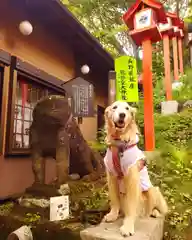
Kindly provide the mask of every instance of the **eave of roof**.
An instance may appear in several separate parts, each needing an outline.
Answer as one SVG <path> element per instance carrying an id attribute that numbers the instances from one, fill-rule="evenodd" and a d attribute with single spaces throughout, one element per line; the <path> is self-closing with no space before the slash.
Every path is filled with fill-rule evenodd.
<path id="1" fill-rule="evenodd" d="M 105 67 L 107 71 L 112 70 L 114 67 L 114 61 L 111 55 L 105 50 L 104 49 L 97 39 L 92 36 L 88 31 L 77 19 L 59 0 L 25 0 L 25 4 L 29 12 L 30 11 L 34 11 L 32 12 L 39 11 L 43 10 L 42 11 L 46 9 L 51 9 L 51 14 L 50 19 L 52 17 L 57 20 L 60 24 L 61 27 L 63 24 L 63 29 L 65 29 L 66 25 L 68 25 L 75 35 L 79 37 L 80 41 L 86 46 L 94 51 L 94 58 L 97 59 L 97 62 L 102 62 Z M 43 16 L 41 16 L 41 20 L 43 20 Z"/>

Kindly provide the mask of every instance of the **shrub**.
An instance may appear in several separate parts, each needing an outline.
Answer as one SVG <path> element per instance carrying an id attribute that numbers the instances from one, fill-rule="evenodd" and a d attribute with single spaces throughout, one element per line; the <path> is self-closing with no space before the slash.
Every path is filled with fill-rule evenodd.
<path id="1" fill-rule="evenodd" d="M 155 125 L 156 143 L 156 147 L 158 148 L 162 147 L 162 144 L 167 143 L 168 143 L 178 148 L 188 147 L 189 146 L 189 142 L 192 138 L 192 120 L 191 122 L 192 116 L 192 109 L 186 109 L 180 113 L 168 116 L 164 116 L 159 114 L 155 114 Z"/>
<path id="2" fill-rule="evenodd" d="M 179 103 L 183 103 L 188 100 L 192 100 L 192 80 L 191 82 L 192 75 L 192 71 L 190 70 L 188 70 L 184 76 L 180 78 L 180 80 L 183 84 L 183 86 L 178 90 L 174 90 L 173 93 L 173 99 L 178 101 Z"/>
<path id="3" fill-rule="evenodd" d="M 192 153 L 190 150 L 187 151 L 184 149 L 177 150 L 176 148 L 171 145 L 164 145 L 162 149 L 162 153 L 161 158 L 155 159 L 148 165 L 150 175 L 152 180 L 153 184 L 159 186 L 164 195 L 167 200 L 169 208 L 169 212 L 167 216 L 165 221 L 165 225 L 164 240 L 185 240 L 186 229 L 189 223 L 192 212 L 192 191 L 191 184 L 192 170 L 192 165 L 191 161 Z"/>
<path id="4" fill-rule="evenodd" d="M 191 143 L 192 137 L 192 109 L 189 108 L 179 113 L 172 115 L 162 115 L 158 113 L 154 113 L 155 134 L 156 144 L 156 148 L 162 148 L 162 145 L 167 144 L 165 143 L 170 144 L 174 146 L 179 149 L 184 147 L 188 148 Z M 143 136 L 144 130 L 143 111 L 141 114 L 139 111 L 137 120 L 140 130 L 140 131 Z M 144 140 L 142 135 L 140 141 L 140 145 L 143 149 Z"/>

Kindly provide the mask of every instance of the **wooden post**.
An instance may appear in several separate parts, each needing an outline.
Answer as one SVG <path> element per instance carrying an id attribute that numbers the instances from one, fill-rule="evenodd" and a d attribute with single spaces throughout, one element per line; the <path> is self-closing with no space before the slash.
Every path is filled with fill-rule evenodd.
<path id="1" fill-rule="evenodd" d="M 115 71 L 109 71 L 108 80 L 108 105 L 111 105 L 114 101 L 115 103 L 116 97 L 116 75 Z"/>
<path id="2" fill-rule="evenodd" d="M 179 69 L 181 74 L 184 74 L 183 65 L 183 53 L 182 44 L 182 40 L 180 37 L 178 40 L 178 46 L 179 60 Z"/>
<path id="3" fill-rule="evenodd" d="M 174 68 L 174 80 L 178 81 L 179 80 L 179 76 L 178 63 L 178 56 L 177 41 L 177 37 L 173 37 L 172 40 L 173 48 L 173 52 Z"/>
<path id="4" fill-rule="evenodd" d="M 163 34 L 163 40 L 164 56 L 164 64 L 165 74 L 164 83 L 166 94 L 166 99 L 167 101 L 172 100 L 172 89 L 171 78 L 170 74 L 171 76 L 170 67 L 170 52 L 169 41 L 169 37 L 166 33 L 164 36 Z"/>
<path id="5" fill-rule="evenodd" d="M 143 52 L 143 78 L 144 98 L 144 122 L 145 142 L 145 151 L 153 151 L 155 147 L 155 140 L 154 125 L 153 106 L 153 92 L 152 73 L 152 47 L 151 40 L 145 40 L 142 42 Z"/>

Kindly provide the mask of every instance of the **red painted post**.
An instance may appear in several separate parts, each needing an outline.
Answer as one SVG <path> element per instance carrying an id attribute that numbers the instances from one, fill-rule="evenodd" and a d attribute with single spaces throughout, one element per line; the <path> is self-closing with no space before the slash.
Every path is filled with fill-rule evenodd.
<path id="1" fill-rule="evenodd" d="M 177 41 L 177 37 L 174 36 L 172 39 L 173 49 L 173 53 L 174 69 L 174 80 L 178 81 L 179 80 L 179 76 L 178 63 L 178 54 Z"/>
<path id="2" fill-rule="evenodd" d="M 143 62 L 142 60 L 143 68 L 143 79 L 144 99 L 144 121 L 145 141 L 145 150 L 148 151 L 153 151 L 155 147 L 155 138 L 154 125 L 153 106 L 153 92 L 152 73 L 152 47 L 151 40 L 145 40 L 142 42 L 143 52 Z"/>
<path id="3" fill-rule="evenodd" d="M 163 36 L 163 40 L 164 56 L 164 64 L 165 74 L 164 83 L 166 94 L 166 99 L 167 101 L 172 100 L 172 87 L 171 80 L 170 63 L 170 51 L 169 40 L 169 36 L 166 34 L 164 34 Z"/>
<path id="4" fill-rule="evenodd" d="M 184 74 L 183 63 L 183 53 L 182 44 L 182 40 L 180 37 L 178 40 L 178 46 L 179 60 L 179 69 L 181 74 Z"/>

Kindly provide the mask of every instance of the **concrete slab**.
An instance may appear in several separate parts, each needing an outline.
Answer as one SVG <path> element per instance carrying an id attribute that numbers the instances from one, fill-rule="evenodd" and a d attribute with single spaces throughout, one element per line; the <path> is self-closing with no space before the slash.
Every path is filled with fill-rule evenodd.
<path id="1" fill-rule="evenodd" d="M 164 218 L 156 218 L 158 219 L 152 218 L 141 218 L 137 220 L 135 228 L 135 235 L 133 236 L 128 237 L 124 237 L 120 235 L 119 229 L 122 224 L 122 219 L 119 220 L 114 223 L 102 223 L 97 226 L 91 227 L 88 228 L 80 232 L 81 239 L 84 240 L 162 240 L 163 238 L 163 232 Z"/>
<path id="2" fill-rule="evenodd" d="M 166 115 L 173 114 L 178 112 L 178 107 L 179 105 L 177 101 L 173 100 L 174 101 L 169 101 L 161 102 L 161 114 Z"/>

